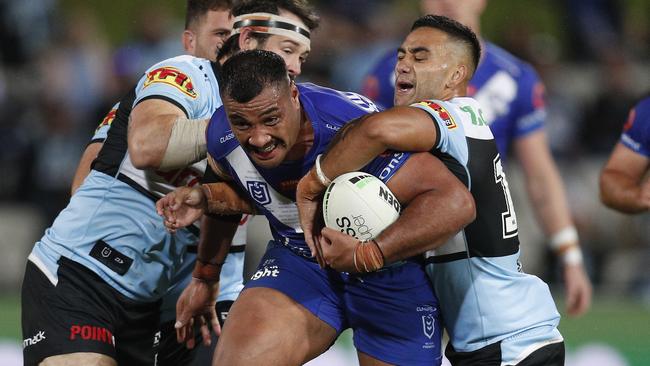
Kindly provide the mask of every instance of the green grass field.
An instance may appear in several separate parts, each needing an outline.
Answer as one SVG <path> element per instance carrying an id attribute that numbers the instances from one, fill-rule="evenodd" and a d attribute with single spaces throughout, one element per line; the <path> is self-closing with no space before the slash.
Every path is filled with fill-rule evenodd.
<path id="1" fill-rule="evenodd" d="M 623 355 L 630 366 L 644 366 L 650 363 L 650 306 L 631 301 L 597 298 L 590 312 L 581 318 L 575 319 L 564 316 L 561 322 L 560 329 L 565 338 L 569 354 L 585 344 L 595 343 L 604 344 L 614 348 Z M 0 296 L 0 339 L 20 341 L 20 319 L 19 300 L 17 296 Z M 343 339 L 340 343 L 345 346 L 351 345 L 350 339 Z"/>

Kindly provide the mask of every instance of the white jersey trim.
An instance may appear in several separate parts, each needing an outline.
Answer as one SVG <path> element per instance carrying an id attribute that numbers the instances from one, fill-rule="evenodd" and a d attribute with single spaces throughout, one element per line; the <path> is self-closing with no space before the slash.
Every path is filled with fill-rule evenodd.
<path id="1" fill-rule="evenodd" d="M 561 334 L 559 337 L 532 344 L 525 349 L 519 355 L 515 360 L 502 360 L 501 365 L 499 366 L 505 366 L 514 364 L 518 364 L 531 354 L 537 350 L 548 345 L 563 342 L 564 340 Z M 508 340 L 503 340 L 501 344 L 502 345 Z"/>
<path id="2" fill-rule="evenodd" d="M 47 267 L 41 260 L 38 256 L 33 253 L 30 253 L 29 257 L 28 255 L 28 260 L 32 262 L 48 279 L 55 287 L 58 283 L 58 278 L 56 275 L 49 271 Z"/>

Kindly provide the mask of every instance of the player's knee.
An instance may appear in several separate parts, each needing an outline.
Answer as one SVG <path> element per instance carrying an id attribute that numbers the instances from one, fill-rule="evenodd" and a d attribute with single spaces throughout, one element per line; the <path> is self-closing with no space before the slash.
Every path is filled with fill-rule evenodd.
<path id="1" fill-rule="evenodd" d="M 46 357 L 38 366 L 66 366 L 73 365 L 96 366 L 117 366 L 117 362 L 112 358 L 106 355 L 96 353 L 84 352 L 75 353 Z"/>

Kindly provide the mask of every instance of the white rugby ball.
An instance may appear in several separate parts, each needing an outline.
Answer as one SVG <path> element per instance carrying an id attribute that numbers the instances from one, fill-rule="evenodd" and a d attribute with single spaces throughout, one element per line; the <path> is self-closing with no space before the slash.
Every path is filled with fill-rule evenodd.
<path id="1" fill-rule="evenodd" d="M 400 213 L 401 205 L 386 185 L 376 177 L 364 172 L 350 172 L 337 177 L 326 189 L 323 200 L 323 212 L 325 225 L 330 228 L 336 229 L 363 241 L 372 239 L 397 219 Z"/>

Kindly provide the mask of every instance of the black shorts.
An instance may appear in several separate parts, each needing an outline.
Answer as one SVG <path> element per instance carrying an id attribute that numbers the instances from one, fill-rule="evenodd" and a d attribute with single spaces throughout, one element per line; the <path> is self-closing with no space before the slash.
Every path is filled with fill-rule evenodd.
<path id="1" fill-rule="evenodd" d="M 212 342 L 210 347 L 206 347 L 202 345 L 202 338 L 199 328 L 196 332 L 196 346 L 190 350 L 183 344 L 177 342 L 176 333 L 174 326 L 175 321 L 169 321 L 161 324 L 161 341 L 158 359 L 158 366 L 210 365 L 212 360 L 212 356 L 218 339 L 211 330 Z M 233 301 L 221 301 L 216 304 L 216 309 L 219 322 L 222 327 L 227 316 Z"/>
<path id="2" fill-rule="evenodd" d="M 160 345 L 159 317 L 160 301 L 148 303 L 136 302 L 125 297 L 84 266 L 63 257 L 59 261 L 58 282 L 55 287 L 48 279 L 31 261 L 27 262 L 22 289 L 22 324 L 24 365 L 36 365 L 49 356 L 80 352 L 88 352 L 104 354 L 116 360 L 119 365 L 154 365 Z"/>
<path id="3" fill-rule="evenodd" d="M 501 353 L 501 342 L 497 342 L 472 352 L 456 352 L 449 342 L 445 351 L 445 355 L 453 366 L 471 366 L 475 365 L 488 366 L 499 366 L 502 364 Z M 565 354 L 565 350 L 564 341 L 547 345 L 536 350 L 523 360 L 515 365 L 517 366 L 564 366 Z"/>

